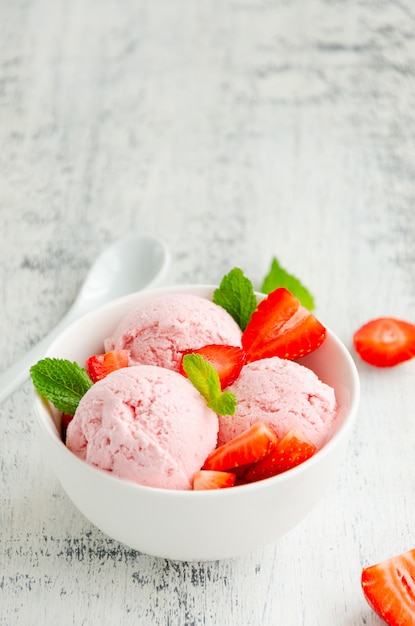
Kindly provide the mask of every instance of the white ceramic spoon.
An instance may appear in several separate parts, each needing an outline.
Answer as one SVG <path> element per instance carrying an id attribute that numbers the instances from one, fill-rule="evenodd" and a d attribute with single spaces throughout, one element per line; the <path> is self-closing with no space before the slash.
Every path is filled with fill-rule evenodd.
<path id="1" fill-rule="evenodd" d="M 50 343 L 68 324 L 89 311 L 111 300 L 148 287 L 160 279 L 167 269 L 169 261 L 169 256 L 165 246 L 161 241 L 153 237 L 133 235 L 117 241 L 102 253 L 90 269 L 76 299 L 64 317 L 52 331 L 9 368 L 0 373 L 0 403 L 14 391 L 28 376 L 30 367 L 39 360 Z"/>

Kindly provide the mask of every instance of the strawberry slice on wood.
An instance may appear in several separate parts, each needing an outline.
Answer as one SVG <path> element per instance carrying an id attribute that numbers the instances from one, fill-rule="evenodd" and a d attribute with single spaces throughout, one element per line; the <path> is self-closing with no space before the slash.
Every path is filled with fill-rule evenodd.
<path id="1" fill-rule="evenodd" d="M 128 366 L 129 362 L 129 351 L 124 349 L 125 350 L 116 350 L 101 354 L 93 355 L 87 359 L 85 368 L 89 377 L 94 383 L 106 377 L 111 372 Z"/>
<path id="2" fill-rule="evenodd" d="M 261 301 L 251 317 L 242 336 L 242 344 L 246 354 L 247 362 L 274 356 L 292 360 L 302 357 L 318 348 L 324 340 L 326 335 L 326 329 L 314 315 L 300 303 L 300 301 L 285 288 L 281 287 L 270 293 L 265 299 Z"/>
<path id="3" fill-rule="evenodd" d="M 292 468 L 302 463 L 316 453 L 316 446 L 310 442 L 298 428 L 292 428 L 279 440 L 275 448 L 266 457 L 250 466 L 244 474 L 243 479 L 248 482 L 251 482 L 267 478 L 279 474 Z"/>
<path id="4" fill-rule="evenodd" d="M 389 367 L 397 365 L 415 356 L 415 325 L 406 321 L 389 317 L 385 317 L 372 320 L 363 325 L 353 336 L 354 346 L 357 353 L 365 362 L 378 367 Z"/>
<path id="5" fill-rule="evenodd" d="M 413 626 L 415 622 L 415 548 L 404 553 L 390 558 L 369 567 L 363 568 L 361 576 L 361 584 L 364 596 L 371 607 L 389 626 Z"/>
<path id="6" fill-rule="evenodd" d="M 237 346 L 214 344 L 209 344 L 197 349 L 187 350 L 183 355 L 194 353 L 199 354 L 217 370 L 221 384 L 221 388 L 224 389 L 235 381 L 246 361 L 245 353 L 243 349 Z M 187 376 L 182 366 L 183 358 L 180 367 L 180 373 Z"/>
<path id="7" fill-rule="evenodd" d="M 218 489 L 232 487 L 235 483 L 236 478 L 235 474 L 228 472 L 202 469 L 196 472 L 193 477 L 193 490 L 205 490 Z"/>
<path id="8" fill-rule="evenodd" d="M 256 422 L 249 428 L 226 443 L 216 448 L 207 458 L 202 469 L 208 469 L 222 471 L 231 470 L 240 466 L 253 463 L 259 460 L 271 452 L 271 451 L 277 444 L 277 436 L 272 427 L 262 422 Z"/>

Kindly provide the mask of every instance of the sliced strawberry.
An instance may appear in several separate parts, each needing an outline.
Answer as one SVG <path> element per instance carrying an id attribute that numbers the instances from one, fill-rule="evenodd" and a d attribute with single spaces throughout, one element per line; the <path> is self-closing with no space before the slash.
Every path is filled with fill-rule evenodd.
<path id="1" fill-rule="evenodd" d="M 111 372 L 128 366 L 129 362 L 129 350 L 115 350 L 102 354 L 94 355 L 88 358 L 85 368 L 88 375 L 94 383 L 106 377 Z"/>
<path id="2" fill-rule="evenodd" d="M 353 339 L 356 351 L 365 362 L 378 367 L 391 367 L 410 359 L 415 356 L 415 325 L 405 321 L 393 318 L 377 318 L 366 323 L 354 334 Z"/>
<path id="3" fill-rule="evenodd" d="M 245 352 L 242 348 L 235 346 L 215 344 L 209 344 L 197 349 L 187 350 L 183 355 L 194 353 L 199 354 L 217 370 L 220 380 L 222 389 L 224 389 L 235 381 L 239 374 L 246 360 Z M 186 376 L 181 362 L 180 367 L 180 372 Z"/>
<path id="4" fill-rule="evenodd" d="M 61 429 L 62 439 L 65 444 L 66 441 L 66 432 L 69 424 L 73 418 L 73 415 L 67 414 L 62 414 L 61 421 Z"/>
<path id="5" fill-rule="evenodd" d="M 361 584 L 364 596 L 371 607 L 389 626 L 413 626 L 415 622 L 415 548 L 397 556 L 392 557 L 381 562 L 363 569 L 361 577 Z"/>
<path id="6" fill-rule="evenodd" d="M 242 465 L 254 463 L 268 454 L 277 445 L 277 436 L 274 430 L 268 424 L 261 422 L 257 422 L 228 442 L 215 449 L 208 457 L 203 465 L 203 469 L 212 469 L 220 471 L 230 470 L 238 467 Z"/>
<path id="7" fill-rule="evenodd" d="M 245 473 L 243 477 L 246 481 L 251 482 L 271 477 L 293 468 L 311 457 L 316 452 L 316 446 L 309 441 L 298 428 L 292 428 L 279 440 L 275 448 L 266 457 L 250 466 Z"/>
<path id="8" fill-rule="evenodd" d="M 193 490 L 200 490 L 219 489 L 223 488 L 232 487 L 235 483 L 236 478 L 235 474 L 229 472 L 210 470 L 203 470 L 203 469 L 196 472 L 193 477 Z"/>
<path id="9" fill-rule="evenodd" d="M 270 293 L 265 299 L 261 301 L 251 317 L 242 336 L 242 344 L 246 352 L 247 361 L 249 362 L 264 358 L 275 356 L 292 360 L 299 358 L 311 352 L 321 345 L 326 335 L 326 329 L 308 309 L 301 305 L 300 301 L 285 288 L 281 287 Z"/>

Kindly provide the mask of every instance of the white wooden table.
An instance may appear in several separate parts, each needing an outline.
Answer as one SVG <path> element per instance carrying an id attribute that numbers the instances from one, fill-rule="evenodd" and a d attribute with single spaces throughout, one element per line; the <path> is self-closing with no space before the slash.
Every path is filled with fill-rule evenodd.
<path id="1" fill-rule="evenodd" d="M 246 0 L 34 0 L 10 2 L 0 1 L 0 350 L 2 367 L 11 363 L 59 321 L 73 299 L 91 262 L 107 243 L 134 230 L 157 234 L 168 244 L 173 260 L 165 283 L 216 282 L 235 265 L 241 267 L 258 286 L 274 255 L 315 293 L 318 315 L 352 349 L 352 333 L 366 320 L 385 314 L 415 320 L 415 11 L 412 1 Z M 330 492 L 305 521 L 277 543 L 245 558 L 213 563 L 175 563 L 136 553 L 107 538 L 80 515 L 61 489 L 40 449 L 28 381 L 0 406 L 0 625 L 40 625 L 287 626 L 374 626 L 381 623 L 364 601 L 360 588 L 361 567 L 415 546 L 415 360 L 392 370 L 377 371 L 357 360 L 363 392 L 357 425 L 346 458 Z"/>

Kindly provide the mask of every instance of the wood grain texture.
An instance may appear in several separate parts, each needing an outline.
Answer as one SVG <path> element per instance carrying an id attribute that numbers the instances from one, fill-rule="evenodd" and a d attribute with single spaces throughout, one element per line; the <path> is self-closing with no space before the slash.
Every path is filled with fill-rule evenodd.
<path id="1" fill-rule="evenodd" d="M 89 266 L 105 244 L 133 230 L 156 233 L 165 240 L 174 257 L 166 283 L 217 282 L 230 268 L 240 265 L 258 286 L 273 256 L 308 285 L 316 297 L 318 315 L 351 347 L 352 332 L 367 319 L 388 314 L 415 319 L 415 199 L 413 146 L 415 134 L 415 10 L 411 1 L 267 0 L 102 0 L 22 0 L 0 3 L 0 349 L 5 367 L 50 329 L 69 307 Z M 414 361 L 390 371 L 375 371 L 357 361 L 363 387 L 358 423 L 343 466 L 330 492 L 303 523 L 277 543 L 245 558 L 213 563 L 176 563 L 136 553 L 103 536 L 76 511 L 53 476 L 39 446 L 28 382 L 0 407 L 0 625 L 72 625 L 263 626 L 375 626 L 380 623 L 363 600 L 359 585 L 361 567 L 414 546 L 415 492 Z"/>

